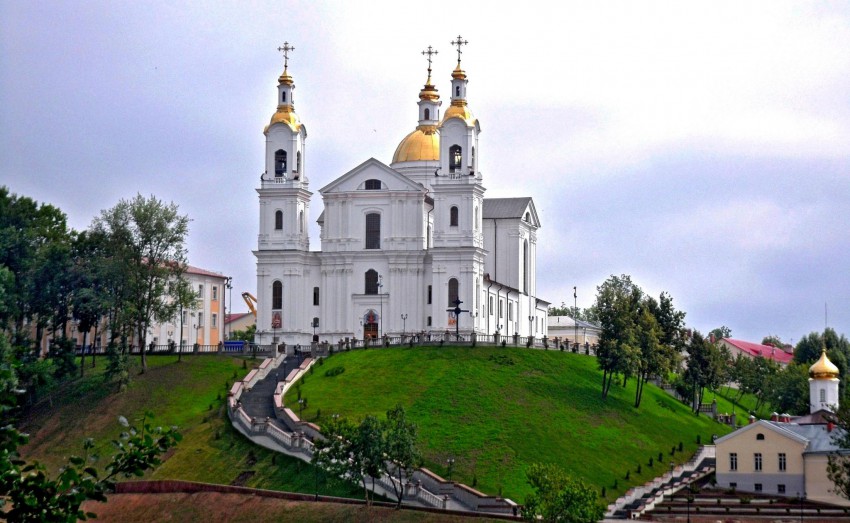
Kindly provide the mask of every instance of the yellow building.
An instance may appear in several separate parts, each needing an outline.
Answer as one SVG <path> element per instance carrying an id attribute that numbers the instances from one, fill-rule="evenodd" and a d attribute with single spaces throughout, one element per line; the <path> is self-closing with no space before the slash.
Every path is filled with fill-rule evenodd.
<path id="1" fill-rule="evenodd" d="M 811 414 L 799 417 L 777 416 L 771 420 L 758 420 L 730 434 L 716 440 L 716 476 L 718 485 L 723 488 L 734 488 L 738 491 L 795 497 L 801 496 L 814 501 L 849 506 L 850 501 L 832 493 L 833 485 L 827 476 L 828 455 L 836 453 L 850 455 L 850 449 L 841 449 L 834 441 L 840 430 L 827 421 L 829 412 L 824 408 L 837 409 L 839 371 L 823 352 L 819 361 L 810 367 Z"/>

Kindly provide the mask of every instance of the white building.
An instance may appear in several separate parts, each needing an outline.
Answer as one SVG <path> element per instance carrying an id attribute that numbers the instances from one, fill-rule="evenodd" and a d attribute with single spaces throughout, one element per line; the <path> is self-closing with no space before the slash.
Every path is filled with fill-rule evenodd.
<path id="1" fill-rule="evenodd" d="M 485 199 L 484 175 L 478 170 L 480 124 L 468 108 L 466 75 L 459 61 L 451 79 L 451 103 L 441 115 L 442 102 L 428 70 L 428 79 L 418 96 L 418 127 L 401 141 L 389 166 L 371 157 L 319 190 L 324 208 L 319 218 L 321 251 L 310 251 L 307 218 L 313 193 L 309 190 L 310 172 L 305 150 L 307 131 L 293 107 L 295 85 L 286 65 L 278 81 L 278 107 L 264 133 L 266 137 L 265 171 L 259 187 L 260 217 L 257 257 L 257 342 L 307 343 L 314 335 L 331 342 L 346 337 L 360 338 L 408 333 L 451 331 L 545 336 L 548 303 L 537 297 L 535 260 L 539 220 L 532 198 Z M 459 298 L 463 312 L 457 316 L 449 311 Z"/>

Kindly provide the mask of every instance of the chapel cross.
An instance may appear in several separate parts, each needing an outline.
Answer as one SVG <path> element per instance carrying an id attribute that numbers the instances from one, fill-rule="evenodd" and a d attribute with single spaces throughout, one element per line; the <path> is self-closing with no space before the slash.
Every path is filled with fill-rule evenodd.
<path id="1" fill-rule="evenodd" d="M 466 45 L 468 45 L 468 41 L 461 39 L 463 38 L 459 35 L 458 34 L 457 40 L 451 42 L 451 45 L 457 46 L 458 60 L 458 64 L 459 62 L 460 64 L 462 51 L 461 50 L 461 46 Z"/>
<path id="2" fill-rule="evenodd" d="M 451 309 L 447 309 L 447 312 L 453 313 L 455 317 L 456 327 L 456 339 L 458 340 L 460 339 L 459 332 L 459 321 L 461 313 L 466 312 L 471 312 L 468 310 L 464 310 L 459 307 L 463 302 L 459 298 L 451 302 L 455 304 L 455 307 Z"/>
<path id="3" fill-rule="evenodd" d="M 428 75 L 430 79 L 432 68 L 431 70 L 432 60 L 432 56 L 438 54 L 438 51 L 431 48 L 433 47 L 429 45 L 427 50 L 421 52 L 422 55 L 427 55 L 428 65 Z"/>
<path id="4" fill-rule="evenodd" d="M 286 41 L 283 46 L 278 48 L 277 50 L 281 52 L 283 52 L 285 60 L 285 65 L 284 69 L 286 70 L 288 67 L 288 53 L 295 50 L 294 46 L 290 46 Z"/>

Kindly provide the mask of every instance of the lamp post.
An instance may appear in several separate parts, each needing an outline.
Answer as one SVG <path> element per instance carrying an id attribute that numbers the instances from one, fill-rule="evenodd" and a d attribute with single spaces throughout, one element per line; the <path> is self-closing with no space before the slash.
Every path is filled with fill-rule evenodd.
<path id="1" fill-rule="evenodd" d="M 450 482 L 451 480 L 453 470 L 453 466 L 455 462 L 455 458 L 448 458 L 447 461 L 447 478 Z"/>
<path id="2" fill-rule="evenodd" d="M 800 520 L 802 523 L 803 519 L 803 503 L 806 497 L 805 492 L 801 494 L 798 491 L 797 495 L 800 506 Z"/>
<path id="3" fill-rule="evenodd" d="M 577 320 L 576 316 L 578 315 L 577 302 L 577 288 L 578 287 L 574 286 L 574 306 L 573 313 L 574 329 L 575 331 L 574 336 L 574 340 L 577 346 L 578 344 L 578 327 Z"/>
<path id="4" fill-rule="evenodd" d="M 529 317 L 528 315 L 529 325 L 529 335 L 530 337 L 533 333 L 533 326 L 534 316 L 530 315 Z"/>
<path id="5" fill-rule="evenodd" d="M 382 311 L 383 303 L 383 286 L 382 282 L 383 276 L 379 275 L 378 287 L 380 299 L 380 306 L 379 329 L 379 337 L 383 336 L 382 326 L 383 320 L 383 315 Z"/>
<path id="6" fill-rule="evenodd" d="M 403 335 L 407 334 L 406 333 L 406 320 L 408 316 L 408 314 L 407 313 L 403 313 L 402 312 L 401 317 L 403 321 Z"/>
<path id="7" fill-rule="evenodd" d="M 313 338 L 315 342 L 316 336 L 316 329 L 318 326 L 318 318 L 313 318 L 311 325 L 313 328 Z"/>
<path id="8" fill-rule="evenodd" d="M 232 317 L 232 277 L 225 277 L 225 292 L 230 291 L 230 300 L 226 306 L 225 315 L 225 330 L 224 334 L 226 339 L 230 340 L 229 339 L 227 328 L 230 321 L 228 321 L 228 312 Z M 230 330 L 232 333 L 232 326 L 230 326 Z"/>

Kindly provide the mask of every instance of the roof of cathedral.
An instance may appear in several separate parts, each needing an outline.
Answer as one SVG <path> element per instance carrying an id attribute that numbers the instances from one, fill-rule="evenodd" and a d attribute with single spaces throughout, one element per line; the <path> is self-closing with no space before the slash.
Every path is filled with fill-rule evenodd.
<path id="1" fill-rule="evenodd" d="M 516 198 L 485 198 L 483 206 L 483 219 L 514 218 L 522 218 L 527 210 L 532 197 L 518 197 Z"/>
<path id="2" fill-rule="evenodd" d="M 761 356 L 783 364 L 788 364 L 794 356 L 776 347 L 730 338 L 723 338 L 724 341 L 753 357 Z"/>
<path id="3" fill-rule="evenodd" d="M 438 161 L 440 152 L 440 142 L 439 135 L 436 131 L 436 126 L 421 125 L 403 139 L 398 146 L 393 157 L 392 163 L 411 161 Z"/>

